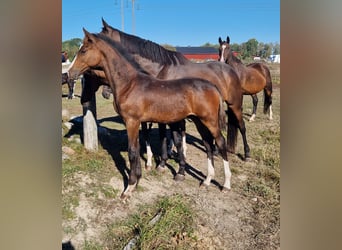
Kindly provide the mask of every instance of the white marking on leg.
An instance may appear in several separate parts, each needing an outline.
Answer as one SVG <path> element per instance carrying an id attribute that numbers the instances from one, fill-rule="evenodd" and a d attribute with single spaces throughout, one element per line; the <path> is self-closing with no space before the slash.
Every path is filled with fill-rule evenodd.
<path id="1" fill-rule="evenodd" d="M 225 181 L 223 187 L 229 189 L 231 189 L 231 175 L 232 175 L 230 170 L 229 163 L 228 161 L 223 160 L 224 167 Z"/>
<path id="2" fill-rule="evenodd" d="M 184 157 L 186 157 L 187 150 L 186 137 L 187 136 L 182 136 L 182 140 L 183 150 Z"/>
<path id="3" fill-rule="evenodd" d="M 215 173 L 215 172 L 212 162 L 208 157 L 207 159 L 208 163 L 208 167 L 207 176 L 204 182 L 203 183 L 207 186 L 209 186 L 212 178 L 214 177 Z"/>
<path id="4" fill-rule="evenodd" d="M 224 57 L 224 51 L 226 47 L 226 45 L 222 45 L 222 51 L 220 59 L 220 62 L 225 62 Z"/>
<path id="5" fill-rule="evenodd" d="M 152 159 L 153 155 L 150 144 L 147 142 L 146 143 L 147 159 L 147 164 L 146 162 L 147 167 L 152 167 Z"/>
<path id="6" fill-rule="evenodd" d="M 76 81 L 72 80 L 74 81 L 72 92 L 72 99 L 75 97 L 74 92 L 75 94 L 75 89 Z"/>
<path id="7" fill-rule="evenodd" d="M 272 106 L 271 104 L 269 108 L 270 112 L 270 118 L 268 119 L 273 120 L 273 114 L 272 110 Z"/>
<path id="8" fill-rule="evenodd" d="M 253 114 L 252 113 L 251 119 L 250 117 L 249 121 L 254 121 L 255 120 L 255 116 L 257 115 Z"/>
<path id="9" fill-rule="evenodd" d="M 132 196 L 132 192 L 133 192 L 137 184 L 138 183 L 136 183 L 132 185 L 128 185 L 127 189 L 123 192 L 123 194 L 124 198 L 128 198 Z"/>

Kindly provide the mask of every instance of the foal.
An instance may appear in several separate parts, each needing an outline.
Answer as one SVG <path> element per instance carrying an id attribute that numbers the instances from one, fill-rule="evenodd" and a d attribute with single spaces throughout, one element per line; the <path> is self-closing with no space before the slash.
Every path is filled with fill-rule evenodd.
<path id="1" fill-rule="evenodd" d="M 102 34 L 91 34 L 84 29 L 85 35 L 82 46 L 77 54 L 73 65 L 69 70 L 69 74 L 74 77 L 89 69 L 95 69 L 100 68 L 104 71 L 113 92 L 115 109 L 122 117 L 126 126 L 128 138 L 128 153 L 130 168 L 128 186 L 121 195 L 122 198 L 130 197 L 141 176 L 138 136 L 140 123 L 145 122 L 174 123 L 188 117 L 193 120 L 203 140 L 207 152 L 208 162 L 208 175 L 202 184 L 209 185 L 214 174 L 213 161 L 213 139 L 215 141 L 223 160 L 225 179 L 223 190 L 229 190 L 231 186 L 230 181 L 231 177 L 225 140 L 221 132 L 225 125 L 225 114 L 220 93 L 216 87 L 206 80 L 195 78 L 183 78 L 175 80 L 159 80 L 145 73 L 127 52 L 117 43 Z M 185 162 L 181 142 L 175 142 L 180 158 L 180 165 L 185 166 Z"/>
<path id="2" fill-rule="evenodd" d="M 236 71 L 239 76 L 244 95 L 251 95 L 253 102 L 253 111 L 249 121 L 254 121 L 256 114 L 257 105 L 258 101 L 257 95 L 260 91 L 264 90 L 264 113 L 266 114 L 269 109 L 269 119 L 272 120 L 273 118 L 272 105 L 272 81 L 269 68 L 265 65 L 261 63 L 251 63 L 246 66 L 236 57 L 233 54 L 229 44 L 230 40 L 228 36 L 226 41 L 222 41 L 221 37 L 219 37 L 219 61 L 224 62 L 232 66 Z"/>

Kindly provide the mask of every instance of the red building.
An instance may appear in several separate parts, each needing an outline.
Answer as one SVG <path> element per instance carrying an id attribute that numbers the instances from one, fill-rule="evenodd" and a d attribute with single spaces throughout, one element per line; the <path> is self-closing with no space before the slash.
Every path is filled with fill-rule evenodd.
<path id="1" fill-rule="evenodd" d="M 218 61 L 219 58 L 218 53 L 218 49 L 217 49 L 213 47 L 192 47 L 188 46 L 190 47 L 176 47 L 176 51 L 182 53 L 187 59 L 198 62 L 211 61 Z"/>

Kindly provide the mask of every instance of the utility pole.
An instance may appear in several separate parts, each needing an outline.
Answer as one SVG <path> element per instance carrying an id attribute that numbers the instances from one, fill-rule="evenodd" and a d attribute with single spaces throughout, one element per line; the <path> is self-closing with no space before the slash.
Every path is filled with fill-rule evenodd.
<path id="1" fill-rule="evenodd" d="M 134 6 L 134 1 L 136 0 L 132 0 L 132 32 L 134 36 L 135 34 L 135 18 L 134 11 L 135 7 Z"/>
<path id="2" fill-rule="evenodd" d="M 121 15 L 122 27 L 121 28 L 124 33 L 124 7 L 123 0 L 121 0 Z"/>

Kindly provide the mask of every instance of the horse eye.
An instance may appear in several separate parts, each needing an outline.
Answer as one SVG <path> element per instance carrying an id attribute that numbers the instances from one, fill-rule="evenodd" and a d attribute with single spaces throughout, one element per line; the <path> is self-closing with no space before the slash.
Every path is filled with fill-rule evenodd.
<path id="1" fill-rule="evenodd" d="M 83 48 L 80 52 L 82 53 L 80 54 L 85 54 L 86 52 L 85 48 L 84 50 Z"/>

